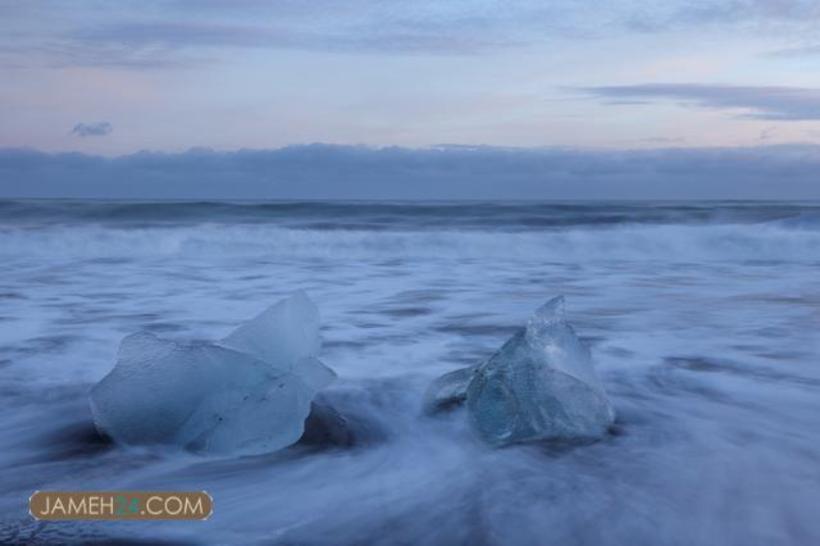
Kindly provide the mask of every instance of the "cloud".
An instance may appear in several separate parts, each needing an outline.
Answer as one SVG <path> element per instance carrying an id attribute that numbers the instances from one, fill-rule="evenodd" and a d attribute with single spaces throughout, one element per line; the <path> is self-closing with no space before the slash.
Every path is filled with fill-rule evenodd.
<path id="1" fill-rule="evenodd" d="M 820 5 L 814 0 L 670 0 L 663 2 L 625 2 L 621 0 L 600 0 L 593 9 L 578 0 L 488 0 L 480 2 L 421 0 L 410 2 L 395 0 L 305 1 L 149 0 L 107 8 L 89 0 L 76 0 L 69 9 L 58 4 L 28 2 L 7 6 L 0 21 L 0 63 L 10 66 L 44 63 L 50 66 L 84 65 L 141 68 L 198 65 L 214 57 L 229 59 L 230 55 L 213 55 L 219 49 L 253 48 L 391 54 L 480 54 L 518 46 L 561 40 L 677 30 L 700 30 L 711 24 L 758 37 L 763 31 L 775 36 L 812 35 L 820 18 Z"/>
<path id="2" fill-rule="evenodd" d="M 685 0 L 665 2 L 666 9 L 634 10 L 633 22 L 642 23 L 649 29 L 656 30 L 672 27 L 696 26 L 706 24 L 720 24 L 726 26 L 734 26 L 752 23 L 755 30 L 771 25 L 789 24 L 799 27 L 820 20 L 820 7 L 815 0 L 700 0 L 696 2 Z"/>
<path id="3" fill-rule="evenodd" d="M 80 137 L 99 136 L 104 136 L 110 134 L 114 128 L 109 122 L 103 121 L 99 122 L 87 123 L 77 123 L 71 131 L 71 133 Z"/>
<path id="4" fill-rule="evenodd" d="M 647 150 L 616 150 L 542 149 L 448 146 L 422 149 L 339 146 L 319 144 L 268 150 L 244 150 L 229 152 L 196 149 L 177 154 L 145 152 L 111 158 L 72 153 L 50 154 L 29 150 L 0 149 L 0 197 L 251 199 L 728 199 L 819 199 L 820 191 L 815 174 L 820 171 L 820 146 L 800 145 L 745 148 L 678 148 Z"/>
<path id="5" fill-rule="evenodd" d="M 8 16 L 0 19 L 0 66 L 11 68 L 34 66 L 60 67 L 97 66 L 140 69 L 198 67 L 219 60 L 232 60 L 237 49 L 322 51 L 326 52 L 400 54 L 471 55 L 500 49 L 521 43 L 520 16 L 512 17 L 489 5 L 480 9 L 458 3 L 451 5 L 424 0 L 412 4 L 359 0 L 343 3 L 320 0 L 309 2 L 226 2 L 220 1 L 196 2 L 142 1 L 137 10 L 127 4 L 114 10 L 78 0 L 72 10 L 60 9 L 48 10 L 37 4 L 9 8 Z M 540 30 L 556 27 L 559 16 L 544 19 Z M 530 2 L 524 1 L 512 9 L 519 12 Z"/>
<path id="6" fill-rule="evenodd" d="M 767 57 L 782 58 L 796 58 L 820 56 L 820 45 L 810 45 L 801 47 L 782 49 L 773 51 L 766 54 Z"/>
<path id="7" fill-rule="evenodd" d="M 584 94 L 603 99 L 610 103 L 623 103 L 623 101 L 653 101 L 672 100 L 703 107 L 721 109 L 741 109 L 746 111 L 740 117 L 753 119 L 791 121 L 814 120 L 820 119 L 820 89 L 814 88 L 776 86 L 743 86 L 687 83 L 683 84 L 651 84 L 586 87 L 577 89 Z"/>
<path id="8" fill-rule="evenodd" d="M 372 51 L 414 53 L 445 53 L 470 54 L 511 44 L 513 40 L 477 35 L 447 35 L 447 29 L 439 28 L 435 25 L 421 26 L 405 22 L 381 26 L 378 30 L 364 27 L 320 29 L 301 28 L 284 25 L 266 25 L 187 22 L 129 22 L 84 29 L 70 35 L 71 42 L 88 46 L 122 47 L 133 53 L 150 49 L 168 51 L 203 48 L 217 48 L 294 49 L 328 51 Z"/>

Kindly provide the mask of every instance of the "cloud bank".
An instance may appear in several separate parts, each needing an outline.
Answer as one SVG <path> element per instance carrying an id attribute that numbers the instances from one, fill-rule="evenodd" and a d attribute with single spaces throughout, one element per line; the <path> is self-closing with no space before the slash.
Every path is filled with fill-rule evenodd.
<path id="1" fill-rule="evenodd" d="M 315 144 L 277 149 L 224 152 L 201 149 L 176 154 L 145 152 L 111 158 L 72 153 L 48 154 L 32 150 L 0 149 L 0 196 L 10 198 L 37 197 L 160 199 L 623 199 L 820 199 L 820 146 L 803 145 L 732 148 L 592 151 L 568 149 L 528 149 L 450 146 L 425 149 L 356 147 Z"/>

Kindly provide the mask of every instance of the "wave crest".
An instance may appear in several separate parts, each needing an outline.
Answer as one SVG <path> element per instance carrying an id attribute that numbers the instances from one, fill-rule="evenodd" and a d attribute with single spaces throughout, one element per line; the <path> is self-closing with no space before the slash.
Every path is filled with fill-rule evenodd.
<path id="1" fill-rule="evenodd" d="M 393 258 L 500 259 L 533 260 L 551 262 L 601 260 L 659 260 L 670 261 L 739 260 L 818 261 L 820 254 L 820 231 L 771 223 L 756 224 L 693 226 L 670 225 L 652 226 L 626 226 L 607 229 L 581 229 L 529 232 L 317 230 L 281 228 L 265 225 L 205 225 L 181 227 L 114 229 L 97 226 L 53 227 L 34 229 L 8 229 L 0 231 L 0 255 L 21 257 L 28 256 L 75 258 L 112 257 L 193 257 L 204 256 L 277 258 L 378 259 Z"/>

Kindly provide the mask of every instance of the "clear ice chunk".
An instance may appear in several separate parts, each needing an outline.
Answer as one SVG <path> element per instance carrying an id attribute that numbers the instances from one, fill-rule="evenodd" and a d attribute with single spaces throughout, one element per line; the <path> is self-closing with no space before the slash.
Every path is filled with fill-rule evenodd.
<path id="1" fill-rule="evenodd" d="M 318 310 L 305 294 L 297 293 L 281 301 L 240 327 L 219 343 L 203 342 L 183 343 L 161 339 L 149 333 L 139 333 L 126 337 L 121 344 L 116 365 L 90 392 L 90 404 L 96 427 L 120 443 L 133 445 L 169 444 L 207 453 L 255 454 L 273 451 L 291 445 L 300 438 L 316 392 L 334 380 L 336 374 L 316 358 L 320 348 Z"/>
<path id="2" fill-rule="evenodd" d="M 471 423 L 480 436 L 491 445 L 499 446 L 514 443 L 538 440 L 562 440 L 591 439 L 603 436 L 614 420 L 614 412 L 592 365 L 589 350 L 579 339 L 564 317 L 564 299 L 560 295 L 538 309 L 529 320 L 526 328 L 512 336 L 497 353 L 475 370 L 466 391 L 466 403 Z"/>
<path id="3" fill-rule="evenodd" d="M 280 368 L 296 365 L 301 359 L 317 355 L 320 349 L 321 343 L 319 332 L 319 314 L 317 308 L 304 292 L 300 291 L 270 307 L 250 320 L 241 325 L 221 341 L 220 345 L 254 356 L 262 361 L 273 363 Z"/>

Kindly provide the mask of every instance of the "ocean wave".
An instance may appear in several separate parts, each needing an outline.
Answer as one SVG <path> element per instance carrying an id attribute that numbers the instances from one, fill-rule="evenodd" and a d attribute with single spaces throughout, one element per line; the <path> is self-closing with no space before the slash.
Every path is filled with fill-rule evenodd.
<path id="1" fill-rule="evenodd" d="M 216 223 L 226 225 L 265 225 L 290 228 L 338 230 L 435 230 L 439 229 L 524 231 L 581 227 L 604 228 L 627 225 L 698 225 L 785 222 L 810 223 L 820 217 L 820 207 L 811 204 L 746 202 L 657 202 L 653 203 L 619 202 L 424 202 L 133 202 L 51 200 L 0 200 L 0 227 L 96 224 L 111 227 L 134 227 L 191 226 L 203 223 Z"/>
<path id="2" fill-rule="evenodd" d="M 403 258 L 525 260 L 552 262 L 614 260 L 712 261 L 733 260 L 770 260 L 804 262 L 820 262 L 820 231 L 771 223 L 766 224 L 622 226 L 605 229 L 576 229 L 518 232 L 446 230 L 426 231 L 327 230 L 281 228 L 268 225 L 235 225 L 205 224 L 181 227 L 113 228 L 91 225 L 0 229 L 0 254 L 9 257 L 35 256 L 61 258 L 118 257 L 247 257 L 276 259 L 309 258 L 342 260 Z"/>

